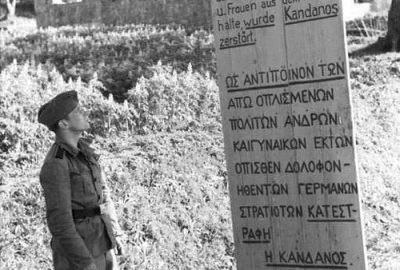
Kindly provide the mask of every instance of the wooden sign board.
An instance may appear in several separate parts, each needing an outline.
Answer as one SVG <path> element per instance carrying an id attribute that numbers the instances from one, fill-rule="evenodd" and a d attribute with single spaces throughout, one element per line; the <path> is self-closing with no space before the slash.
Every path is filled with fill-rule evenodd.
<path id="1" fill-rule="evenodd" d="M 221 102 L 234 234 L 238 269 L 344 269 L 361 270 L 366 269 L 361 217 L 361 211 L 356 167 L 353 130 L 349 92 L 349 78 L 342 9 L 342 1 L 336 0 L 212 0 L 212 9 Z"/>

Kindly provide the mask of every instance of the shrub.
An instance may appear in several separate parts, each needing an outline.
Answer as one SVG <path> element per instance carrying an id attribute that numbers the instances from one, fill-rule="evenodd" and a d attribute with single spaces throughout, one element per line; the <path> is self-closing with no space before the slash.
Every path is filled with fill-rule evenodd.
<path id="1" fill-rule="evenodd" d="M 141 78 L 135 87 L 128 92 L 128 101 L 131 106 L 132 115 L 137 129 L 145 133 L 150 130 L 157 131 L 189 130 L 194 129 L 220 129 L 220 114 L 218 88 L 215 82 L 207 74 L 205 77 L 196 72 L 193 72 L 190 63 L 187 71 L 179 74 L 169 66 L 165 66 L 160 63 L 151 68 L 154 75 L 149 79 Z"/>
<path id="2" fill-rule="evenodd" d="M 95 73 L 93 79 L 86 83 L 80 80 L 64 82 L 60 73 L 51 65 L 35 65 L 27 62 L 23 65 L 19 65 L 15 62 L 6 67 L 0 75 L 0 137 L 3 141 L 0 145 L 1 153 L 24 153 L 29 156 L 29 160 L 33 159 L 37 160 L 37 149 L 41 149 L 49 144 L 48 130 L 37 122 L 37 114 L 40 106 L 61 92 L 71 90 L 78 90 L 81 104 L 90 110 L 89 116 L 91 123 L 90 135 L 110 136 L 124 133 L 133 134 L 147 134 L 161 131 L 190 130 L 221 130 L 218 95 L 215 81 L 189 69 L 179 74 L 169 66 L 157 65 L 151 68 L 156 75 L 149 79 L 142 78 L 135 88 L 129 92 L 129 99 L 122 104 L 114 102 L 112 95 L 105 99 L 101 94 L 101 89 L 105 88 L 97 79 Z"/>
<path id="3" fill-rule="evenodd" d="M 51 28 L 44 30 L 39 30 L 33 34 L 21 37 L 17 34 L 0 32 L 0 70 L 10 63 L 15 59 L 19 62 L 24 62 L 28 60 L 35 60 L 43 64 L 47 62 L 52 63 L 63 76 L 66 81 L 70 78 L 76 80 L 79 76 L 85 82 L 89 82 L 93 77 L 96 72 L 100 81 L 104 84 L 103 95 L 113 94 L 116 101 L 121 102 L 125 101 L 127 91 L 132 88 L 140 76 L 151 77 L 150 67 L 161 61 L 165 64 L 171 65 L 179 72 L 185 70 L 189 63 L 192 63 L 194 70 L 205 73 L 206 70 L 215 75 L 215 59 L 213 49 L 213 36 L 207 31 L 197 31 L 187 37 L 183 28 L 173 29 L 167 26 L 131 25 L 118 27 L 87 27 L 79 26 L 71 27 Z"/>

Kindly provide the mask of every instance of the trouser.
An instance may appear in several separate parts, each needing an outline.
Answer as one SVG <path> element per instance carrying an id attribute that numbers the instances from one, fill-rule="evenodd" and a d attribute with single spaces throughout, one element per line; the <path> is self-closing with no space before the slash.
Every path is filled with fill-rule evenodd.
<path id="1" fill-rule="evenodd" d="M 116 270 L 118 269 L 118 265 L 116 263 L 116 259 L 113 250 L 108 250 L 107 252 L 99 256 L 94 258 L 95 263 L 97 267 L 97 270 Z M 68 261 L 63 255 L 58 252 L 53 252 L 53 259 L 54 269 L 57 270 L 76 270 L 71 268 Z"/>
<path id="2" fill-rule="evenodd" d="M 98 257 L 94 258 L 96 266 L 97 266 L 97 270 L 113 270 L 113 263 L 112 256 L 110 250 L 104 254 Z"/>

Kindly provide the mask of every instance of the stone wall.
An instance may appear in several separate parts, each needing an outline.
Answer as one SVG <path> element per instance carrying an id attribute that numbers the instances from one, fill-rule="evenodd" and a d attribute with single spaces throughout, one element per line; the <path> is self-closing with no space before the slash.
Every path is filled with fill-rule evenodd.
<path id="1" fill-rule="evenodd" d="M 210 28 L 212 24 L 211 17 L 211 5 L 210 0 L 84 0 L 80 2 L 64 4 L 52 4 L 52 0 L 35 0 L 35 8 L 38 27 L 56 26 L 92 23 L 103 23 L 107 25 L 140 24 L 156 24 L 175 23 L 184 25 L 189 28 L 198 27 Z"/>

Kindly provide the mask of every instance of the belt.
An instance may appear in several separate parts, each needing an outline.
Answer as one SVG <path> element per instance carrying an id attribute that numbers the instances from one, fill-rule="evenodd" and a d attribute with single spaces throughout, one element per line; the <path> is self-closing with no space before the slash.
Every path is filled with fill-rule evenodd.
<path id="1" fill-rule="evenodd" d="M 72 209 L 72 213 L 73 219 L 82 219 L 88 217 L 92 217 L 101 215 L 101 210 L 99 206 L 93 208 L 77 209 Z"/>

